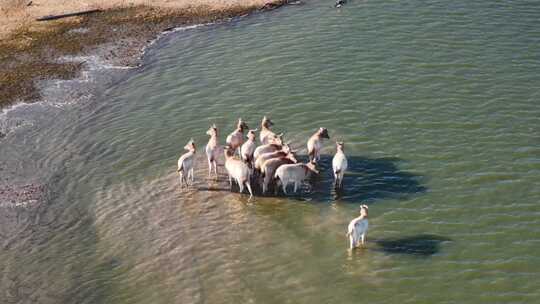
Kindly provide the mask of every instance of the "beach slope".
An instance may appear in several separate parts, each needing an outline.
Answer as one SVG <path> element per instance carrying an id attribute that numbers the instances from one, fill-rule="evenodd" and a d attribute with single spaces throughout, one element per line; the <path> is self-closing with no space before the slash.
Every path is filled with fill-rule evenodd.
<path id="1" fill-rule="evenodd" d="M 134 0 L 130 1 L 118 0 L 61 1 L 45 0 L 0 0 L 0 92 L 0 109 L 18 102 L 37 102 L 41 96 L 36 86 L 37 81 L 47 79 L 71 79 L 79 76 L 83 63 L 63 59 L 70 56 L 97 55 L 109 63 L 117 65 L 133 66 L 137 64 L 142 50 L 147 43 L 168 28 L 185 25 L 212 22 L 246 14 L 259 10 L 272 9 L 285 4 L 287 0 L 228 0 L 224 1 L 210 0 L 176 1 L 158 0 L 152 1 Z M 90 10 L 94 13 L 46 21 L 36 21 L 42 17 L 75 13 Z"/>

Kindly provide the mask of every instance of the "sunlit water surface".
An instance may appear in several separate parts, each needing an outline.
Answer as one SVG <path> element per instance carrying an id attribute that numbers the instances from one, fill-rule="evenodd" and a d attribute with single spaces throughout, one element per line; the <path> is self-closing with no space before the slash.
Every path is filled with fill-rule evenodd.
<path id="1" fill-rule="evenodd" d="M 47 172 L 54 186 L 50 205 L 32 220 L 18 238 L 9 242 L 0 253 L 3 266 L 1 303 L 533 303 L 540 298 L 540 48 L 540 2 L 531 1 L 351 1 L 341 9 L 333 9 L 330 1 L 314 1 L 221 24 L 209 25 L 165 36 L 147 53 L 144 65 L 101 93 L 96 103 L 70 107 L 61 113 L 43 119 L 42 128 L 25 130 L 24 136 L 9 136 L 2 144 L 2 157 L 21 162 L 21 171 Z M 299 196 L 249 197 L 229 192 L 222 166 L 219 182 L 207 179 L 203 149 L 208 137 L 204 133 L 213 122 L 220 128 L 222 143 L 240 116 L 254 129 L 264 114 L 270 116 L 292 145 L 305 155 L 305 141 L 320 125 L 329 128 L 331 139 L 324 146 L 322 173 Z M 345 226 L 357 213 L 361 202 L 370 206 L 370 230 L 367 247 L 350 254 L 346 250 Z M 175 163 L 190 137 L 199 145 L 195 185 L 188 191 L 179 190 Z M 349 162 L 343 193 L 334 192 L 329 168 L 335 140 L 344 140 Z"/>

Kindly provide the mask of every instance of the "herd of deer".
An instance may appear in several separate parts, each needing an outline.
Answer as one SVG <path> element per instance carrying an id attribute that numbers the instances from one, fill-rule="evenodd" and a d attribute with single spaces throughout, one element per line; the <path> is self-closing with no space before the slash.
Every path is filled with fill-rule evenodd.
<path id="1" fill-rule="evenodd" d="M 228 174 L 231 190 L 234 180 L 239 186 L 241 194 L 246 186 L 251 198 L 253 196 L 252 183 L 260 183 L 263 194 L 267 193 L 269 187 L 273 185 L 277 194 L 280 184 L 285 195 L 289 184 L 294 184 L 294 193 L 312 173 L 319 174 L 316 166 L 320 158 L 320 152 L 322 148 L 323 139 L 329 139 L 328 130 L 321 127 L 308 139 L 307 148 L 310 162 L 304 163 L 299 163 L 295 156 L 295 153 L 288 144 L 283 142 L 283 133 L 275 134 L 271 129 L 273 122 L 265 116 L 262 120 L 259 135 L 260 146 L 256 142 L 256 133 L 258 129 L 248 130 L 248 126 L 242 119 L 238 120 L 237 127 L 226 139 L 226 144 L 223 148 L 219 143 L 218 130 L 215 124 L 210 127 L 206 133 L 210 138 L 205 148 L 208 164 L 208 176 L 211 177 L 213 172 L 216 178 L 218 177 L 217 162 L 218 157 L 224 153 L 225 157 L 225 167 Z M 360 216 L 351 221 L 347 230 L 347 236 L 349 240 L 349 248 L 352 249 L 365 242 L 368 226 L 368 206 L 361 205 Z M 188 185 L 188 180 L 194 181 L 194 162 L 196 147 L 192 138 L 184 148 L 189 151 L 178 158 L 178 171 L 180 179 L 180 186 Z M 341 188 L 345 171 L 347 167 L 347 159 L 344 153 L 344 142 L 336 142 L 336 152 L 332 161 L 332 166 L 336 187 Z M 243 136 L 247 130 L 247 140 Z"/>
<path id="2" fill-rule="evenodd" d="M 310 175 L 319 173 L 315 166 L 320 159 L 320 154 L 323 139 L 329 139 L 328 130 L 320 127 L 309 139 L 307 143 L 309 162 L 300 164 L 289 144 L 283 142 L 283 133 L 275 134 L 271 129 L 273 122 L 265 116 L 262 120 L 259 134 L 260 146 L 256 142 L 256 133 L 258 129 L 248 130 L 248 126 L 242 119 L 238 120 L 237 127 L 226 139 L 226 144 L 223 148 L 219 143 L 218 130 L 215 124 L 206 132 L 210 137 L 205 150 L 208 162 L 208 172 L 209 178 L 213 174 L 218 178 L 217 161 L 218 157 L 224 153 L 225 157 L 225 167 L 228 174 L 231 188 L 234 180 L 238 185 L 241 193 L 247 188 L 251 198 L 253 194 L 252 183 L 260 183 L 263 194 L 267 193 L 270 187 L 274 184 L 276 193 L 280 185 L 286 195 L 288 185 L 294 184 L 294 193 Z M 181 187 L 188 186 L 188 181 L 193 182 L 194 178 L 193 170 L 196 147 L 192 138 L 184 148 L 188 151 L 178 159 L 178 170 Z M 336 187 L 341 187 L 344 173 L 347 168 L 347 160 L 345 155 L 343 142 L 337 142 L 337 151 L 333 159 L 332 164 Z M 244 135 L 247 130 L 247 141 Z"/>

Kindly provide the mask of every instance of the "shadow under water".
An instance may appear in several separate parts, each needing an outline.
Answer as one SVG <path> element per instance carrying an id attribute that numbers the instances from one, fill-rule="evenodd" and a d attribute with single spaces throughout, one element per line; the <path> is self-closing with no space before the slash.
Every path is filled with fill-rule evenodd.
<path id="1" fill-rule="evenodd" d="M 446 237 L 428 234 L 420 234 L 420 235 L 391 239 L 373 240 L 379 247 L 377 250 L 392 254 L 405 254 L 424 257 L 431 256 L 439 252 L 441 243 L 452 240 Z"/>
<path id="2" fill-rule="evenodd" d="M 398 168 L 396 163 L 402 160 L 395 158 L 372 158 L 357 156 L 347 156 L 348 164 L 348 168 L 343 180 L 342 189 L 335 189 L 332 168 L 332 155 L 322 155 L 318 165 L 320 174 L 312 178 L 310 192 L 305 195 L 306 199 L 325 202 L 338 200 L 339 201 L 352 203 L 371 202 L 381 199 L 406 199 L 413 195 L 424 192 L 428 189 L 420 183 L 423 176 L 407 172 L 402 171 Z M 299 160 L 305 162 L 308 158 L 305 156 L 298 156 Z M 305 198 L 296 197 L 303 200 Z"/>

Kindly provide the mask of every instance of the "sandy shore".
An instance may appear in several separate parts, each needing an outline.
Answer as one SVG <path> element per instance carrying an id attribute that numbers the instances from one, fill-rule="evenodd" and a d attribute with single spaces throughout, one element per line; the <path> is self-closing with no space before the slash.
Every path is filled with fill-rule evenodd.
<path id="1" fill-rule="evenodd" d="M 147 43 L 167 28 L 192 24 L 212 22 L 242 15 L 259 10 L 272 9 L 287 3 L 287 0 L 203 0 L 185 1 L 160 0 L 152 1 L 134 0 L 130 1 L 118 0 L 63 1 L 43 0 L 0 0 L 0 92 L 0 109 L 18 102 L 34 102 L 40 100 L 42 96 L 36 84 L 39 80 L 54 79 L 72 79 L 79 75 L 83 64 L 79 62 L 66 62 L 63 57 L 97 55 L 108 63 L 116 65 L 135 66 L 138 62 L 141 51 Z M 77 12 L 98 8 L 100 12 L 81 16 L 64 18 L 50 21 L 35 21 L 39 17 Z"/>

